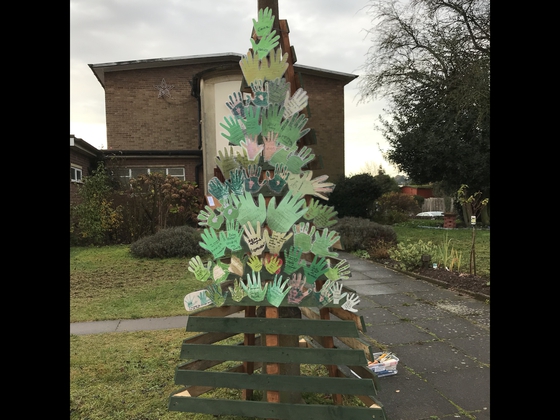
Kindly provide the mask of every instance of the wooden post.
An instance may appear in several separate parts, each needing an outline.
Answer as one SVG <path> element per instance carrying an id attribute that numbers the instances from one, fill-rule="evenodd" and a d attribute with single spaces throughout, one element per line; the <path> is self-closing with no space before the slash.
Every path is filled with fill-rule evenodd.
<path id="1" fill-rule="evenodd" d="M 244 333 L 244 346 L 255 346 L 255 334 L 250 334 Z M 254 373 L 254 362 L 243 362 L 243 368 L 245 373 L 250 374 Z M 245 400 L 251 399 L 253 396 L 253 389 L 242 389 L 242 399 Z M 247 306 L 245 309 L 245 317 L 255 317 L 255 306 Z"/>
<path id="2" fill-rule="evenodd" d="M 279 346 L 279 336 L 276 334 L 266 334 L 266 338 L 265 342 L 266 346 Z M 279 391 L 271 390 L 267 390 L 266 393 L 268 402 L 280 402 L 280 395 Z M 266 373 L 272 375 L 280 373 L 279 364 L 277 363 L 266 363 Z M 278 308 L 273 306 L 267 306 L 265 312 L 267 318 L 278 318 Z"/>

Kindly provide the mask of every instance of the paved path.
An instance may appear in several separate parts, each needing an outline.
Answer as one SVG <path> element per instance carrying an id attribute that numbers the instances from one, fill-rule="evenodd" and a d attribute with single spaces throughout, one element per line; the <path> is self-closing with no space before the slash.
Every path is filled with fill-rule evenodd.
<path id="1" fill-rule="evenodd" d="M 380 386 L 377 398 L 383 404 L 388 420 L 469 419 L 490 420 L 490 304 L 474 298 L 387 268 L 380 264 L 360 259 L 348 253 L 340 253 L 339 257 L 349 261 L 352 277 L 342 282 L 358 293 L 361 300 L 357 307 L 367 326 L 367 335 L 396 354 L 399 359 L 397 375 L 379 378 Z M 113 332 L 185 328 L 187 316 L 77 323 L 70 323 L 70 334 L 95 334 Z M 373 345 L 374 352 L 379 350 Z"/>

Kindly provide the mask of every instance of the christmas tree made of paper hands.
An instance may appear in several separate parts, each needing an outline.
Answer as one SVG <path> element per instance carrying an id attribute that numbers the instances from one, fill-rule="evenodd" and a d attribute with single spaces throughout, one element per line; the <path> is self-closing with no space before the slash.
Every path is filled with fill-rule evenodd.
<path id="1" fill-rule="evenodd" d="M 198 215 L 199 225 L 204 227 L 200 245 L 214 257 L 205 263 L 198 255 L 189 261 L 189 269 L 199 281 L 206 283 L 206 289 L 185 295 L 185 308 L 190 311 L 206 306 L 269 304 L 275 306 L 336 306 L 354 312 L 359 299 L 355 293 L 343 292 L 341 280 L 350 276 L 347 260 L 330 260 L 339 254 L 330 249 L 339 239 L 338 233 L 330 228 L 336 223 L 334 208 L 321 204 L 315 197 L 327 200 L 335 185 L 327 181 L 327 174 L 312 179 L 312 170 L 301 170 L 316 156 L 305 146 L 298 148 L 298 141 L 311 130 L 304 127 L 308 118 L 300 113 L 308 104 L 308 94 L 300 88 L 291 95 L 290 83 L 283 77 L 289 65 L 287 52 L 282 55 L 276 31 L 272 30 L 274 18 L 269 8 L 258 12 L 258 21 L 252 20 L 258 43 L 251 37 L 252 49 L 239 61 L 243 76 L 252 93 L 232 92 L 226 105 L 233 114 L 220 124 L 227 131 L 221 134 L 229 141 L 229 146 L 220 151 L 216 163 L 224 176 L 225 183 L 214 177 L 208 182 L 208 192 L 222 204 L 214 208 L 207 205 Z M 240 146 L 241 150 L 234 155 L 233 146 Z"/>

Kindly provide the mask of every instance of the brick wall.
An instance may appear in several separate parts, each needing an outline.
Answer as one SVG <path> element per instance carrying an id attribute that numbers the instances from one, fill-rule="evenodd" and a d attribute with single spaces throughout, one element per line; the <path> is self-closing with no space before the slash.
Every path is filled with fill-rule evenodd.
<path id="1" fill-rule="evenodd" d="M 82 169 L 82 177 L 91 175 L 91 171 L 96 168 L 91 168 L 92 163 L 90 159 L 82 154 L 78 153 L 75 149 L 71 147 L 70 150 L 70 165 L 76 165 Z M 70 201 L 71 205 L 76 205 L 79 201 L 78 190 L 82 184 L 76 182 L 70 181 Z"/>

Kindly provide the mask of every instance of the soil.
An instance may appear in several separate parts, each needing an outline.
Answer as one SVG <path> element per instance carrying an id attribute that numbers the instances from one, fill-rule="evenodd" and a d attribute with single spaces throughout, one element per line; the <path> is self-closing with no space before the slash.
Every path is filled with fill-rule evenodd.
<path id="1" fill-rule="evenodd" d="M 417 274 L 449 289 L 461 292 L 467 292 L 473 295 L 478 295 L 478 297 L 490 297 L 490 287 L 488 278 L 466 273 L 459 273 L 455 271 L 451 272 L 443 268 L 426 268 L 428 267 L 415 270 L 411 273 Z M 396 264 L 393 260 L 387 259 L 382 260 L 376 260 L 376 262 L 381 263 L 392 268 L 397 269 Z"/>

